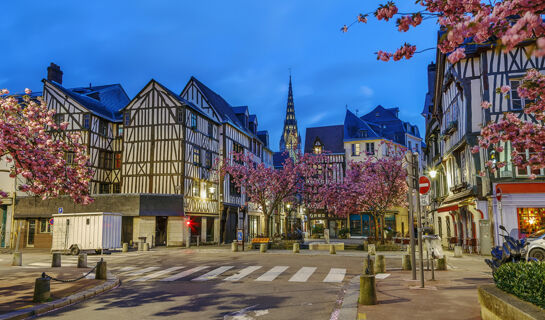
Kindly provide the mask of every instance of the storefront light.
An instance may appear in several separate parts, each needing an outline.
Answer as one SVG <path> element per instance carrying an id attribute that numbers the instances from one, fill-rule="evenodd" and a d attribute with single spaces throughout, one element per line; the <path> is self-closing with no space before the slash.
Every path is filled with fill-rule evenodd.
<path id="1" fill-rule="evenodd" d="M 435 178 L 437 174 L 437 171 L 435 169 L 431 169 L 433 170 L 429 171 L 429 174 L 431 178 Z"/>

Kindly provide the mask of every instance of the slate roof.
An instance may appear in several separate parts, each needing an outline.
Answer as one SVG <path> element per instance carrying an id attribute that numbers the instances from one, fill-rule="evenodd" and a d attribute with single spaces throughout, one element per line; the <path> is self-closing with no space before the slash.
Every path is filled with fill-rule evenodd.
<path id="1" fill-rule="evenodd" d="M 343 142 L 344 130 L 344 125 L 333 125 L 335 126 L 312 127 L 306 129 L 305 142 L 304 153 L 312 153 L 316 139 L 319 139 L 323 147 L 323 150 L 333 153 L 344 153 L 344 146 Z"/>
<path id="2" fill-rule="evenodd" d="M 248 106 L 236 106 L 231 108 L 233 109 L 233 110 L 235 114 L 239 114 L 248 113 Z"/>
<path id="3" fill-rule="evenodd" d="M 244 127 L 240 122 L 234 111 L 232 106 L 219 95 L 205 85 L 193 76 L 191 78 L 196 84 L 216 110 L 219 114 L 223 122 L 229 122 L 237 127 L 242 130 L 247 131 Z"/>
<path id="4" fill-rule="evenodd" d="M 268 149 L 269 145 L 269 134 L 267 130 L 260 130 L 262 131 L 257 131 L 257 135 L 259 138 Z"/>
<path id="5" fill-rule="evenodd" d="M 343 136 L 345 140 L 367 138 L 371 139 L 375 138 L 379 138 L 382 136 L 376 131 L 381 128 L 377 124 L 373 124 L 358 117 L 353 113 L 347 109 L 344 124 L 344 131 Z M 362 137 L 359 133 L 363 130 L 367 131 L 366 132 L 366 137 Z"/>
<path id="6" fill-rule="evenodd" d="M 286 152 L 274 152 L 273 155 L 273 165 L 275 169 L 283 168 L 282 167 L 284 162 L 288 157 L 289 159 L 289 154 Z"/>
<path id="7" fill-rule="evenodd" d="M 419 130 L 417 126 L 401 120 L 399 119 L 397 114 L 399 110 L 398 108 L 385 108 L 380 105 L 375 108 L 375 109 L 359 118 L 370 124 L 380 128 L 378 134 L 383 137 L 401 144 L 405 144 L 404 134 L 410 134 L 416 137 L 420 138 Z"/>
<path id="8" fill-rule="evenodd" d="M 67 88 L 56 82 L 55 81 L 43 80 L 49 83 L 66 95 L 70 97 L 94 114 L 107 120 L 114 122 L 118 122 L 122 120 L 122 115 L 120 111 L 123 108 L 131 101 L 120 84 L 115 84 L 98 86 Z"/>

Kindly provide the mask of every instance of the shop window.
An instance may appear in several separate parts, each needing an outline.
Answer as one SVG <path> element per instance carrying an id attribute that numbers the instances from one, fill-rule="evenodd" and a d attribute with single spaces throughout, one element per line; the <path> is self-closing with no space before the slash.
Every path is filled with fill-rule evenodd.
<path id="1" fill-rule="evenodd" d="M 48 220 L 49 219 L 41 219 L 40 222 L 40 233 L 50 233 L 51 231 L 51 226 Z"/>
<path id="2" fill-rule="evenodd" d="M 192 193 L 193 197 L 199 197 L 200 195 L 200 182 L 196 180 L 194 180 L 193 183 Z"/>
<path id="3" fill-rule="evenodd" d="M 121 193 L 121 184 L 119 183 L 114 183 L 113 186 L 113 193 Z"/>
<path id="4" fill-rule="evenodd" d="M 545 208 L 518 208 L 517 211 L 518 222 L 519 232 L 519 237 L 524 237 L 534 233 L 540 230 L 545 229 Z"/>

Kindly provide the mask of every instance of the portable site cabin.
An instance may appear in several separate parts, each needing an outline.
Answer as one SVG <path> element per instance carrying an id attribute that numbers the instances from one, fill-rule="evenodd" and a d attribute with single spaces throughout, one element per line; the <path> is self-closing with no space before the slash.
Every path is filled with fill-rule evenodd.
<path id="1" fill-rule="evenodd" d="M 53 215 L 53 224 L 52 251 L 70 252 L 72 254 L 77 255 L 80 251 L 95 250 L 105 250 L 119 248 L 121 247 L 121 227 L 122 215 L 119 213 L 95 212 L 93 213 L 85 213 L 59 214 Z"/>

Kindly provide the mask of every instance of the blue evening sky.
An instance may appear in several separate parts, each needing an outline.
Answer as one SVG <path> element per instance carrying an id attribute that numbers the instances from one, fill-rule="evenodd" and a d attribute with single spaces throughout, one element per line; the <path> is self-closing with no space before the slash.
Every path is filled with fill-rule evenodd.
<path id="1" fill-rule="evenodd" d="M 341 124 L 345 115 L 345 106 L 361 115 L 380 104 L 386 107 L 399 107 L 401 119 L 418 124 L 423 135 L 424 123 L 421 113 L 427 86 L 427 64 L 435 59 L 435 50 L 429 50 L 408 61 L 377 62 L 375 53 L 378 49 L 394 50 L 406 41 L 423 49 L 436 45 L 436 21 L 425 21 L 423 25 L 406 33 L 398 33 L 394 21 L 380 23 L 372 17 L 367 25 L 357 24 L 347 34 L 338 31 L 343 24 L 352 22 L 358 13 L 372 11 L 383 1 L 372 0 L 318 1 L 314 0 L 236 1 L 134 1 L 98 1 L 14 1 L 2 3 L 0 26 L 2 45 L 0 53 L 0 87 L 19 93 L 26 87 L 41 92 L 41 79 L 46 77 L 46 69 L 50 62 L 58 64 L 64 72 L 65 87 L 121 83 L 131 99 L 152 77 L 176 92 L 180 92 L 192 74 L 220 94 L 232 105 L 249 105 L 251 113 L 258 114 L 259 130 L 269 130 L 272 149 L 277 151 L 286 107 L 289 68 L 292 69 L 295 108 L 300 132 L 304 135 L 305 127 Z M 417 9 L 413 1 L 400 1 L 402 12 Z"/>

